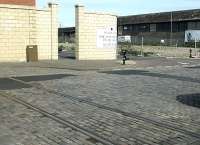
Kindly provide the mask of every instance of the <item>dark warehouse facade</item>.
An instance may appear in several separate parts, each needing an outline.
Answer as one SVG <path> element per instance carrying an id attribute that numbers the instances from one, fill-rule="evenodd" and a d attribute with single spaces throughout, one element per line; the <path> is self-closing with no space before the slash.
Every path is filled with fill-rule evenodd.
<path id="1" fill-rule="evenodd" d="M 160 43 L 161 40 L 165 40 L 166 43 L 169 43 L 171 40 L 174 45 L 175 43 L 184 44 L 185 42 L 185 31 L 190 30 L 200 30 L 200 9 L 196 9 L 194 10 L 175 11 L 171 12 L 155 13 L 150 14 L 138 15 L 126 16 L 122 16 L 118 17 L 118 35 L 121 36 L 127 35 L 132 36 L 132 39 L 133 43 L 139 43 L 142 37 L 144 38 L 144 43 L 151 44 L 156 44 Z"/>
<path id="2" fill-rule="evenodd" d="M 64 28 L 60 28 L 58 29 L 58 33 L 59 37 L 57 38 L 59 38 L 59 42 L 65 42 L 69 41 L 75 37 L 75 27 L 68 27 Z"/>

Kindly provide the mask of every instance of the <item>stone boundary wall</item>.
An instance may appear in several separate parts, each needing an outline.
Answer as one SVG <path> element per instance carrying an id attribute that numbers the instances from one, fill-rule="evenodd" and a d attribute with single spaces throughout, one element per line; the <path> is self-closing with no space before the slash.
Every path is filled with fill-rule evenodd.
<path id="1" fill-rule="evenodd" d="M 99 31 L 106 29 L 113 29 L 114 33 L 116 29 L 116 40 L 117 38 L 117 16 L 110 14 L 103 13 L 89 12 L 85 11 L 85 7 L 83 6 L 77 5 L 75 6 L 76 12 L 76 58 L 79 60 L 112 60 L 116 59 L 116 53 L 117 43 L 115 47 L 110 46 L 109 48 L 104 47 L 105 45 L 100 48 L 96 45 L 98 45 L 97 35 L 99 29 Z"/>
<path id="2" fill-rule="evenodd" d="M 190 50 L 191 48 L 192 50 L 192 56 L 197 57 L 199 57 L 199 53 L 200 49 L 198 47 L 197 49 L 193 48 L 177 47 L 179 48 L 173 47 L 167 47 L 163 46 L 161 47 L 156 46 L 152 47 L 144 47 L 144 50 L 142 51 L 147 52 L 154 52 L 152 53 L 159 55 L 157 56 L 166 57 L 170 57 L 185 58 L 189 58 Z"/>
<path id="3" fill-rule="evenodd" d="M 146 52 L 151 52 L 159 56 L 164 57 L 171 57 L 184 58 L 188 58 L 190 53 L 190 49 L 192 49 L 192 55 L 195 57 L 199 57 L 200 55 L 200 48 L 196 48 L 195 50 L 195 48 L 179 47 L 175 48 L 177 47 L 160 46 L 150 46 L 144 45 L 142 50 L 141 48 L 142 47 L 138 45 L 135 45 L 131 46 L 131 48 L 128 48 L 136 51 L 140 51 L 143 50 L 141 51 L 148 53 Z M 121 49 L 122 48 L 119 48 L 119 52 Z"/>
<path id="4" fill-rule="evenodd" d="M 38 45 L 38 52 L 39 60 L 58 59 L 58 50 L 57 52 L 58 44 L 58 40 L 57 31 L 58 27 L 57 16 L 57 4 L 49 4 L 48 8 L 44 10 L 38 10 L 33 6 L 12 5 L 4 4 L 0 4 L 0 62 L 11 62 L 26 61 L 26 47 L 29 45 Z"/>

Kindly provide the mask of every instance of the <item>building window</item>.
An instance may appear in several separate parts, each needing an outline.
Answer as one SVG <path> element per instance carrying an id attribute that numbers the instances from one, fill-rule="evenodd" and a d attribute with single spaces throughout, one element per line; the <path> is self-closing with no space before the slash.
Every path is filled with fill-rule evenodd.
<path id="1" fill-rule="evenodd" d="M 196 29 L 199 30 L 200 30 L 200 22 L 196 22 Z"/>
<path id="2" fill-rule="evenodd" d="M 148 24 L 135 24 L 137 25 L 133 25 L 133 32 L 137 32 L 135 33 L 140 32 L 150 32 L 150 25 Z"/>
<path id="3" fill-rule="evenodd" d="M 169 23 L 160 23 L 156 24 L 157 33 L 158 32 L 170 32 L 171 30 L 171 24 Z"/>
<path id="4" fill-rule="evenodd" d="M 124 31 L 132 31 L 132 25 L 124 25 L 123 28 Z"/>
<path id="5" fill-rule="evenodd" d="M 195 30 L 196 29 L 196 25 L 195 22 L 188 22 L 188 29 L 191 30 Z"/>
<path id="6" fill-rule="evenodd" d="M 200 22 L 188 22 L 188 29 L 191 30 L 200 30 Z"/>
<path id="7" fill-rule="evenodd" d="M 173 32 L 185 32 L 183 31 L 187 30 L 187 23 L 185 22 L 173 22 L 172 29 Z M 156 31 L 159 32 L 171 32 L 171 23 L 169 22 L 165 22 L 167 23 L 160 23 L 156 24 L 157 26 Z"/>
<path id="8" fill-rule="evenodd" d="M 128 26 L 124 26 L 123 29 L 124 30 L 128 30 Z"/>
<path id="9" fill-rule="evenodd" d="M 122 31 L 123 35 L 130 35 L 132 31 L 132 25 L 124 25 L 123 28 L 123 33 Z"/>
<path id="10" fill-rule="evenodd" d="M 119 26 L 118 29 L 118 35 L 122 35 L 123 33 L 123 26 Z"/>
<path id="11" fill-rule="evenodd" d="M 183 31 L 187 30 L 187 22 L 180 22 L 179 25 L 179 32 L 185 32 Z"/>
<path id="12" fill-rule="evenodd" d="M 172 32 L 180 32 L 179 28 L 180 24 L 181 23 L 178 23 L 174 22 L 172 26 Z M 170 28 L 171 30 L 171 26 L 170 24 Z"/>
<path id="13" fill-rule="evenodd" d="M 150 32 L 156 32 L 156 24 L 150 24 Z"/>

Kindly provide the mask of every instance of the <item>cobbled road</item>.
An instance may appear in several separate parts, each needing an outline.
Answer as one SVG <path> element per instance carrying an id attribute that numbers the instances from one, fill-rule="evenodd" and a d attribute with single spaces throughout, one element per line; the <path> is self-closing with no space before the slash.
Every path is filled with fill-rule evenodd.
<path id="1" fill-rule="evenodd" d="M 6 85 L 0 84 L 0 92 L 8 96 L 12 96 L 22 100 L 51 114 L 56 117 L 60 118 L 84 130 L 86 133 L 69 126 L 61 124 L 45 115 L 28 107 L 13 101 L 7 97 L 0 95 L 0 142 L 4 145 L 44 145 L 49 144 L 56 145 L 81 144 L 79 145 L 106 144 L 97 139 L 99 138 L 112 144 L 121 145 L 200 145 L 200 112 L 199 107 L 189 106 L 177 100 L 177 96 L 195 94 L 200 94 L 200 61 L 174 59 L 172 64 L 165 62 L 163 66 L 161 65 L 163 60 L 156 59 L 151 61 L 150 68 L 146 66 L 150 61 L 148 60 L 137 60 L 140 65 L 117 68 L 111 68 L 92 70 L 78 71 L 63 68 L 61 69 L 50 66 L 46 68 L 35 66 L 13 67 L 12 69 L 8 66 L 2 67 L 4 71 L 0 73 L 5 84 L 11 81 L 19 84 L 17 88 Z M 8 71 L 7 75 L 5 71 Z"/>

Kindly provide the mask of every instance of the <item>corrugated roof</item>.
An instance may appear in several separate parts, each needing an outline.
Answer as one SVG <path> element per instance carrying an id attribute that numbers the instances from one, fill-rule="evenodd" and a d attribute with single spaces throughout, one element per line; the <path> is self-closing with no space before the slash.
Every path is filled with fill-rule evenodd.
<path id="1" fill-rule="evenodd" d="M 169 12 L 155 13 L 139 15 L 123 16 L 118 17 L 118 25 L 133 24 L 150 23 L 168 22 L 172 21 L 171 20 L 171 14 L 172 12 L 173 20 L 174 21 L 185 21 L 200 20 L 200 9 L 195 9 L 193 10 L 189 10 L 177 11 Z"/>

